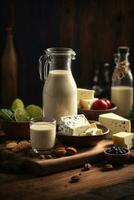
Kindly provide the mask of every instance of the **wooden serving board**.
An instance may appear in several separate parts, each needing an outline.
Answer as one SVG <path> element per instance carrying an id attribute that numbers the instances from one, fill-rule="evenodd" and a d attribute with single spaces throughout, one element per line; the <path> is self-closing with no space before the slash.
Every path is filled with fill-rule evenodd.
<path id="1" fill-rule="evenodd" d="M 78 153 L 74 155 L 70 156 L 66 156 L 58 158 L 46 159 L 41 159 L 43 160 L 37 159 L 32 159 L 29 157 L 22 157 L 22 156 L 7 150 L 3 149 L 0 150 L 0 158 L 1 162 L 0 165 L 0 169 L 5 169 L 10 172 L 37 175 L 47 175 L 49 174 L 67 170 L 79 167 L 84 166 L 84 164 L 88 162 L 92 163 L 96 163 L 105 158 L 103 153 L 104 149 L 105 148 L 110 145 L 112 145 L 112 141 L 108 140 L 103 140 L 100 142 L 95 146 L 91 148 L 89 148 L 78 150 Z"/>

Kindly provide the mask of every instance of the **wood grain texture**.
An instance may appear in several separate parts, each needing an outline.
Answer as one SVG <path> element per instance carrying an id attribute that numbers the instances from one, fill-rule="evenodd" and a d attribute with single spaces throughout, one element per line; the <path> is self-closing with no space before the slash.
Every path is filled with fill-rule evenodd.
<path id="1" fill-rule="evenodd" d="M 28 200 L 26 199 L 31 199 L 35 200 L 36 199 L 41 200 L 42 198 L 47 199 L 76 199 L 89 199 L 89 197 L 93 197 L 91 199 L 99 200 L 108 198 L 114 200 L 122 197 L 126 197 L 126 200 L 130 195 L 130 197 L 134 194 L 133 187 L 134 169 L 134 165 L 130 165 L 121 169 L 107 172 L 102 172 L 99 167 L 93 167 L 90 171 L 82 172 L 80 178 L 80 182 L 72 184 L 69 182 L 72 175 L 77 174 L 82 171 L 79 169 L 64 172 L 51 175 L 45 177 L 35 178 L 26 177 L 0 174 L 0 194 L 2 200 L 23 199 Z"/>
<path id="2" fill-rule="evenodd" d="M 4 171 L 5 172 L 21 174 L 30 174 L 34 176 L 41 176 L 63 171 L 84 166 L 84 164 L 89 162 L 92 163 L 97 163 L 100 161 L 104 160 L 104 156 L 103 152 L 106 147 L 112 144 L 112 141 L 104 140 L 100 142 L 96 145 L 95 147 L 78 150 L 78 153 L 72 156 L 67 156 L 58 158 L 46 159 L 41 159 L 43 160 L 37 159 L 32 159 L 21 154 L 20 155 L 16 153 L 10 152 L 5 149 L 4 150 L 2 144 L 0 147 L 0 158 L 1 162 L 0 165 L 0 169 Z"/>
<path id="3" fill-rule="evenodd" d="M 98 63 L 101 65 L 105 62 L 110 62 L 110 74 L 114 65 L 113 55 L 119 45 L 126 45 L 130 47 L 130 60 L 132 72 L 134 73 L 133 62 L 134 64 L 134 42 L 133 38 L 134 26 L 134 0 L 125 1 L 127 0 L 113 0 L 109 1 L 105 0 L 100 1 L 98 0 L 92 0 L 78 1 L 72 0 L 68 1 L 62 0 L 49 1 L 49 0 L 34 1 L 30 0 L 29 1 L 23 0 L 25 1 L 14 1 L 15 8 L 14 19 L 14 42 L 17 52 L 17 56 L 19 65 L 18 70 L 18 76 L 19 96 L 22 97 L 27 104 L 31 102 L 41 104 L 42 102 L 42 91 L 43 83 L 39 80 L 38 69 L 38 59 L 45 49 L 49 47 L 60 46 L 72 47 L 76 52 L 76 60 L 72 66 L 72 70 L 78 87 L 84 87 L 89 88 L 92 82 L 92 77 L 95 64 Z M 1 24 L 0 31 L 0 57 L 2 54 L 5 42 L 5 34 L 4 30 L 7 22 L 9 23 L 7 9 L 9 0 L 7 1 L 2 0 L 0 4 L 0 20 Z"/>

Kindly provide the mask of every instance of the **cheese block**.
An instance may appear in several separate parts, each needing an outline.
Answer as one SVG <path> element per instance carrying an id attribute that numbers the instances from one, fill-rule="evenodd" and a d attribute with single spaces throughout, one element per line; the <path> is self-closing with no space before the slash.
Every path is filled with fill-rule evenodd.
<path id="1" fill-rule="evenodd" d="M 98 98 L 95 98 L 91 99 L 80 99 L 80 108 L 88 110 L 92 109 L 91 108 L 93 103 L 97 100 L 98 100 Z"/>
<path id="2" fill-rule="evenodd" d="M 125 118 L 113 113 L 105 113 L 107 114 L 103 114 L 99 115 L 99 122 L 103 125 L 107 127 L 110 131 L 110 135 L 112 135 L 119 132 L 131 132 L 131 121 Z"/>
<path id="3" fill-rule="evenodd" d="M 123 132 L 119 132 L 115 134 L 113 134 L 112 138 L 115 146 L 119 146 L 129 148 L 127 149 L 132 149 L 130 148 L 134 147 L 134 133 Z"/>
<path id="4" fill-rule="evenodd" d="M 81 88 L 77 88 L 77 94 L 78 108 L 79 106 L 80 100 L 83 99 L 93 99 L 94 97 L 94 95 L 95 91 L 93 90 L 85 89 Z"/>
<path id="5" fill-rule="evenodd" d="M 67 116 L 61 117 L 61 119 L 59 123 L 59 130 L 62 134 L 69 135 L 77 136 L 84 132 L 90 127 L 90 123 L 89 122 L 83 114 L 81 114 L 77 115 Z"/>

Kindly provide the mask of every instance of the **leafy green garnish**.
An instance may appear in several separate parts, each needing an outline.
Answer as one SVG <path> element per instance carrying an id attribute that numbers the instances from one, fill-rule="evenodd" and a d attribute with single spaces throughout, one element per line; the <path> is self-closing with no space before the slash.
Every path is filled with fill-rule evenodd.
<path id="1" fill-rule="evenodd" d="M 14 114 L 11 110 L 6 108 L 2 108 L 1 110 L 0 108 L 0 118 L 4 119 L 2 120 L 13 121 L 14 119 Z"/>

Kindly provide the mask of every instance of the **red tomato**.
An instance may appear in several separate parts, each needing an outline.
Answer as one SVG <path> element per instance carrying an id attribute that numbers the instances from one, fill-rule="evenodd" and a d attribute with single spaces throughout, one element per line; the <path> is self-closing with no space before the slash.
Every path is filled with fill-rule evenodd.
<path id="1" fill-rule="evenodd" d="M 104 100 L 107 104 L 108 105 L 108 109 L 110 109 L 112 107 L 111 103 L 108 99 L 104 99 Z"/>
<path id="2" fill-rule="evenodd" d="M 106 101 L 103 99 L 99 99 L 97 100 L 93 103 L 92 108 L 94 110 L 103 110 L 108 109 L 108 105 Z"/>

